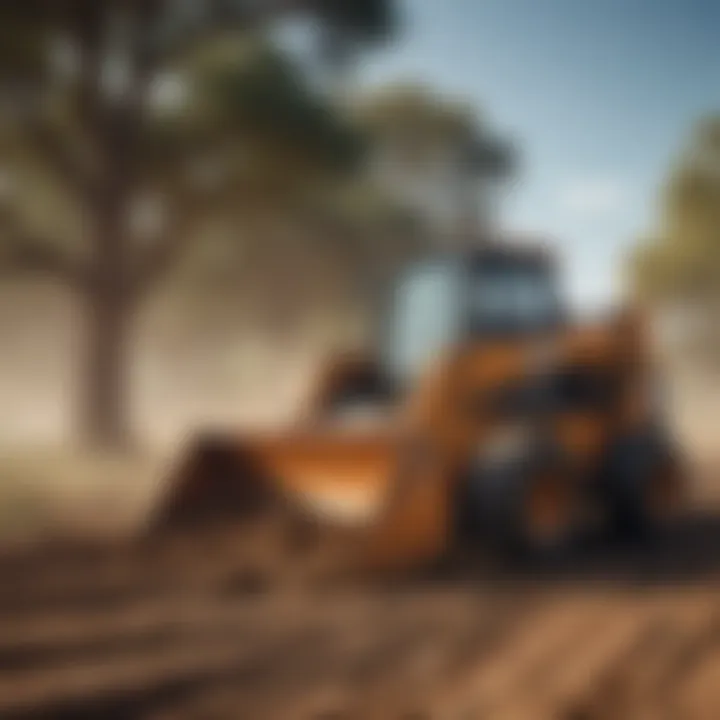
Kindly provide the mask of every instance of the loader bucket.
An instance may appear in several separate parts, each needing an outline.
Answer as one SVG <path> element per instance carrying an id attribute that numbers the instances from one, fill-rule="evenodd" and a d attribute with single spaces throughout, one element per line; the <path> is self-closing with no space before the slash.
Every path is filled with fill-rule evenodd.
<path id="1" fill-rule="evenodd" d="M 171 478 L 151 523 L 156 530 L 212 524 L 223 521 L 241 525 L 266 514 L 275 516 L 279 513 L 291 523 L 302 522 L 317 529 L 317 537 L 330 543 L 341 536 L 359 567 L 397 567 L 418 564 L 434 557 L 444 548 L 449 506 L 445 500 L 447 489 L 442 477 L 424 472 L 413 473 L 417 477 L 398 472 L 399 443 L 389 432 L 372 435 L 317 430 L 306 433 L 293 431 L 272 436 L 206 438 L 194 445 Z"/>
<path id="2" fill-rule="evenodd" d="M 272 506 L 274 498 L 254 455 L 232 437 L 210 436 L 198 439 L 187 448 L 176 467 L 172 469 L 166 481 L 166 486 L 150 522 L 151 530 L 164 530 L 181 527 L 205 525 L 231 518 L 238 520 L 263 512 Z"/>

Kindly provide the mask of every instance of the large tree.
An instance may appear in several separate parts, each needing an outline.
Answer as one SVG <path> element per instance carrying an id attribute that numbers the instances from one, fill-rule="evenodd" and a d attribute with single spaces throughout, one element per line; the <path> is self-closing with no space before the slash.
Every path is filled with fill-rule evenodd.
<path id="1" fill-rule="evenodd" d="M 454 235 L 475 237 L 488 229 L 491 196 L 498 183 L 509 175 L 515 159 L 512 149 L 507 142 L 498 138 L 479 117 L 477 111 L 468 103 L 444 96 L 431 88 L 415 84 L 395 84 L 386 87 L 367 98 L 360 114 L 373 141 L 375 167 L 380 182 L 407 198 L 410 205 L 419 206 L 444 219 L 438 227 Z"/>
<path id="2" fill-rule="evenodd" d="M 342 103 L 350 97 L 349 89 L 350 85 L 349 71 L 358 52 L 367 46 L 381 44 L 395 35 L 401 22 L 397 3 L 380 0 L 345 0 L 341 3 L 331 0 L 316 0 L 316 10 L 326 19 L 320 29 L 320 40 L 319 44 L 321 64 L 330 71 L 330 78 L 334 99 Z"/>
<path id="3" fill-rule="evenodd" d="M 635 249 L 630 260 L 630 281 L 640 300 L 664 310 L 679 311 L 684 319 L 686 338 L 699 350 L 716 358 L 720 355 L 720 219 L 720 118 L 709 118 L 699 124 L 693 132 L 665 182 L 660 199 L 659 216 L 652 232 Z"/>
<path id="4" fill-rule="evenodd" d="M 0 8 L 0 93 L 4 173 L 21 168 L 41 185 L 51 176 L 68 212 L 49 216 L 48 209 L 18 198 L 17 175 L 3 176 L 0 258 L 6 272 L 43 272 L 62 281 L 82 298 L 87 324 L 87 345 L 83 373 L 86 392 L 82 407 L 86 437 L 97 446 L 118 447 L 128 440 L 127 342 L 133 317 L 142 300 L 179 257 L 188 242 L 198 237 L 197 228 L 221 190 L 236 197 L 283 192 L 288 187 L 288 166 L 308 168 L 308 154 L 341 164 L 353 149 L 327 109 L 307 92 L 291 67 L 267 55 L 250 75 L 199 63 L 192 111 L 172 113 L 173 105 L 182 104 L 189 87 L 178 80 L 207 45 L 221 38 L 232 43 L 233 31 L 257 30 L 288 14 L 311 14 L 336 35 L 344 27 L 355 45 L 358 9 L 346 12 L 344 1 L 294 0 L 5 0 Z M 253 144 L 235 142 L 253 132 Z M 138 211 L 151 205 L 155 213 Z"/>

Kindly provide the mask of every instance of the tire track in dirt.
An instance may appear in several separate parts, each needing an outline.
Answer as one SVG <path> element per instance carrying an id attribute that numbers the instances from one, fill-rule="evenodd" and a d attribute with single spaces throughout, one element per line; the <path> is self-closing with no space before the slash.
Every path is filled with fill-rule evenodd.
<path id="1" fill-rule="evenodd" d="M 477 662 L 470 659 L 468 666 L 443 688 L 439 688 L 434 701 L 431 706 L 433 717 L 471 717 L 475 714 L 484 717 L 499 703 L 512 694 L 519 679 L 523 678 L 546 660 L 548 653 L 552 653 L 553 648 L 564 647 L 588 627 L 595 627 L 603 611 L 595 601 L 578 598 L 573 606 L 553 598 L 542 607 L 521 617 L 515 625 L 507 630 L 502 644 L 492 656 Z"/>
<path id="2" fill-rule="evenodd" d="M 523 579 L 510 573 L 462 570 L 438 582 L 406 580 L 390 585 L 356 582 L 322 585 L 304 583 L 329 558 L 313 557 L 313 564 L 282 556 L 286 542 L 276 527 L 251 533 L 224 532 L 169 541 L 163 539 L 128 549 L 64 550 L 23 560 L 0 558 L 0 626 L 0 718 L 121 718 L 167 720 L 249 717 L 262 719 L 346 718 L 470 720 L 473 716 L 495 720 L 636 720 L 718 717 L 720 697 L 720 587 L 698 578 L 685 585 L 662 580 L 662 556 L 653 562 L 652 584 L 628 583 L 559 579 L 543 574 Z M 244 544 L 265 537 L 261 557 Z M 693 546 L 675 554 L 699 552 L 701 535 L 692 535 Z M 702 551 L 711 554 L 720 548 L 708 542 Z M 697 566 L 716 567 L 711 558 Z"/>
<path id="3" fill-rule="evenodd" d="M 702 719 L 717 718 L 720 705 L 720 615 L 714 615 L 704 628 L 702 636 L 697 638 L 695 643 L 687 647 L 681 659 L 681 664 L 676 665 L 674 675 L 667 681 L 672 683 L 672 693 L 665 698 L 667 708 L 679 718 Z"/>
<path id="4" fill-rule="evenodd" d="M 71 716 L 79 719 L 111 716 L 122 709 L 126 717 L 139 717 L 149 709 L 174 697 L 190 694 L 208 683 L 231 677 L 235 683 L 272 673 L 278 659 L 309 647 L 316 649 L 328 641 L 327 634 L 312 628 L 274 636 L 268 630 L 259 637 L 227 635 L 223 638 L 211 637 L 199 642 L 194 637 L 191 642 L 177 643 L 172 648 L 158 647 L 151 651 L 134 652 L 126 657 L 111 657 L 100 660 L 68 663 L 46 672 L 38 673 L 32 672 L 7 675 L 0 680 L 0 718 L 41 718 Z"/>
<path id="5" fill-rule="evenodd" d="M 152 595 L 159 598 L 195 591 L 214 591 L 220 587 L 235 595 L 266 589 L 273 583 L 288 578 L 279 566 L 287 560 L 287 553 L 282 546 L 282 539 L 267 531 L 262 534 L 256 529 L 252 531 L 227 531 L 185 538 L 165 538 L 126 545 L 98 546 L 87 549 L 76 547 L 45 548 L 0 559 L 0 576 L 4 577 L 0 590 L 0 613 L 37 613 L 66 607 L 78 610 L 115 609 L 137 600 L 145 599 Z M 255 547 L 263 548 L 262 553 L 251 551 Z"/>
<path id="6" fill-rule="evenodd" d="M 595 623 L 589 634 L 581 636 L 573 649 L 566 648 L 567 652 L 544 658 L 544 673 L 530 685 L 518 681 L 518 689 L 507 697 L 490 714 L 496 720 L 520 720 L 531 717 L 541 720 L 567 716 L 577 699 L 592 690 L 594 684 L 607 667 L 621 659 L 639 643 L 643 645 L 648 630 L 652 630 L 658 610 L 646 601 L 626 601 L 620 606 L 610 607 Z"/>
<path id="7" fill-rule="evenodd" d="M 461 617 L 453 628 L 438 627 L 432 635 L 424 637 L 404 663 L 388 666 L 385 676 L 368 693 L 357 688 L 355 697 L 362 697 L 362 703 L 355 702 L 350 705 L 356 709 L 356 717 L 390 718 L 411 717 L 425 717 L 426 708 L 430 707 L 437 694 L 452 681 L 458 671 L 470 664 L 476 667 L 483 663 L 490 662 L 493 654 L 505 640 L 512 626 L 523 622 L 526 615 L 532 612 L 524 602 L 517 601 L 487 608 L 490 614 L 482 619 L 467 620 Z"/>
<path id="8" fill-rule="evenodd" d="M 463 621 L 467 621 L 471 609 L 486 610 L 479 602 L 459 603 L 453 598 L 441 597 L 430 601 L 418 599 L 417 607 L 409 607 L 406 612 L 398 613 L 403 605 L 383 609 L 382 598 L 377 598 L 366 611 L 356 618 L 359 622 L 345 627 L 343 633 L 335 633 L 336 643 L 328 649 L 328 654 L 317 657 L 311 649 L 292 658 L 280 658 L 273 670 L 272 685 L 263 692 L 261 687 L 241 688 L 232 680 L 204 688 L 190 704 L 182 707 L 183 717 L 205 717 L 221 700 L 228 707 L 242 707 L 247 716 L 266 718 L 285 718 L 292 707 L 292 717 L 300 719 L 327 716 L 356 717 L 381 717 L 375 713 L 367 714 L 367 703 L 357 700 L 377 693 L 393 676 L 400 680 L 423 651 L 442 649 L 452 625 L 446 620 L 456 618 L 460 612 Z M 437 613 L 437 604 L 447 607 L 449 614 Z M 490 615 L 481 613 L 482 622 L 489 622 Z M 175 717 L 169 707 L 166 716 Z"/>
<path id="9" fill-rule="evenodd" d="M 5 673 L 25 668 L 38 669 L 84 658 L 117 656 L 159 646 L 172 647 L 173 643 L 190 641 L 229 633 L 236 634 L 242 630 L 252 634 L 272 614 L 275 618 L 275 624 L 282 625 L 283 617 L 291 617 L 286 598 L 280 603 L 269 598 L 267 603 L 215 601 L 200 597 L 193 601 L 183 599 L 175 605 L 166 602 L 150 601 L 145 605 L 141 602 L 120 611 L 103 615 L 96 613 L 85 618 L 82 613 L 63 614 L 15 623 L 0 637 L 0 666 Z"/>
<path id="10" fill-rule="evenodd" d="M 689 597 L 673 597 L 668 603 L 668 607 L 650 633 L 646 633 L 622 659 L 615 663 L 597 680 L 593 689 L 587 696 L 575 702 L 568 714 L 586 720 L 597 720 L 615 718 L 635 718 L 639 720 L 651 720 L 668 715 L 671 711 L 674 692 L 690 656 L 707 643 L 708 631 L 720 620 L 720 605 L 717 598 L 694 594 Z"/>

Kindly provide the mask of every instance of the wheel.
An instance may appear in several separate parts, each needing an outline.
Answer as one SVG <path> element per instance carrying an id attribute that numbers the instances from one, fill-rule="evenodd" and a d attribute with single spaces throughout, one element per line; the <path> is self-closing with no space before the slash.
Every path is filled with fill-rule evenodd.
<path id="1" fill-rule="evenodd" d="M 531 477 L 525 484 L 518 505 L 515 532 L 515 546 L 522 554 L 537 557 L 553 557 L 568 551 L 574 543 L 579 529 L 580 506 L 577 482 L 568 472 L 552 472 Z"/>
<path id="2" fill-rule="evenodd" d="M 610 449 L 601 477 L 600 493 L 604 506 L 608 530 L 617 537 L 635 540 L 657 536 L 671 527 L 682 505 L 682 483 L 679 461 L 669 441 L 661 431 L 647 429 L 643 431 L 619 438 Z"/>
<path id="3" fill-rule="evenodd" d="M 483 542 L 509 557 L 536 558 L 548 558 L 563 554 L 571 547 L 576 537 L 579 524 L 580 511 L 578 484 L 565 467 L 555 465 L 544 467 L 527 461 L 488 468 L 472 468 L 461 484 L 456 498 L 455 519 L 456 542 L 462 547 Z"/>

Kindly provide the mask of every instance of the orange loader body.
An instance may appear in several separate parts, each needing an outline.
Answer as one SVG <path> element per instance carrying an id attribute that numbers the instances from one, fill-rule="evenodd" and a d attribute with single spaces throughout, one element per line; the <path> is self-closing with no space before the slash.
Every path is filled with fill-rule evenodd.
<path id="1" fill-rule="evenodd" d="M 237 524 L 264 511 L 282 511 L 322 527 L 336 528 L 347 538 L 358 565 L 375 568 L 408 568 L 434 562 L 452 550 L 458 541 L 457 511 L 475 456 L 500 439 L 506 425 L 514 424 L 503 401 L 530 379 L 550 373 L 570 384 L 577 378 L 589 380 L 595 389 L 593 398 L 549 408 L 531 422 L 532 432 L 551 438 L 562 460 L 530 471 L 538 477 L 515 510 L 515 517 L 538 528 L 577 524 L 587 511 L 593 493 L 586 492 L 614 439 L 646 424 L 653 411 L 648 348 L 639 319 L 619 316 L 603 322 L 575 327 L 568 324 L 544 333 L 505 339 L 462 342 L 435 357 L 405 394 L 384 403 L 376 416 L 359 420 L 334 415 L 332 403 L 350 387 L 371 388 L 379 383 L 380 370 L 373 357 L 341 356 L 323 368 L 297 423 L 273 433 L 201 439 L 183 461 L 153 520 L 155 525 L 210 522 L 227 515 Z M 673 454 L 657 468 L 658 484 L 648 491 L 664 498 L 663 512 L 678 508 L 682 486 L 679 464 Z"/>

